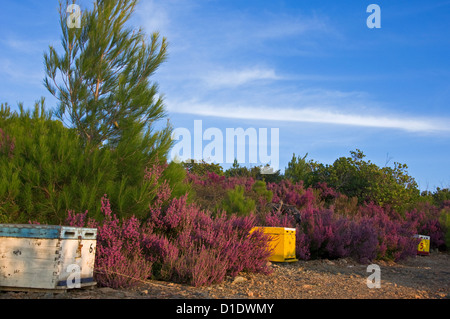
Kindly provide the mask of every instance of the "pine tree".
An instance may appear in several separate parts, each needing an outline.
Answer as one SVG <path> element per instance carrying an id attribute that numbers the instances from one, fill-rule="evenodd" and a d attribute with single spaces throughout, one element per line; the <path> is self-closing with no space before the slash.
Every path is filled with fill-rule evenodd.
<path id="1" fill-rule="evenodd" d="M 149 79 L 167 58 L 167 41 L 163 37 L 161 41 L 158 33 L 153 33 L 148 40 L 142 29 L 133 29 L 126 26 L 137 5 L 137 0 L 96 0 L 92 11 L 84 10 L 81 15 L 80 29 L 67 22 L 68 15 L 65 10 L 70 3 L 60 4 L 60 17 L 62 54 L 58 54 L 52 45 L 44 56 L 46 76 L 43 84 L 59 102 L 54 114 L 67 126 L 75 128 L 86 144 L 96 147 L 108 145 L 114 148 L 123 140 L 131 141 L 135 138 L 141 138 L 141 144 L 158 146 L 162 154 L 171 147 L 171 130 L 169 125 L 160 131 L 153 132 L 153 123 L 166 116 L 162 97 L 158 95 L 158 85 Z"/>

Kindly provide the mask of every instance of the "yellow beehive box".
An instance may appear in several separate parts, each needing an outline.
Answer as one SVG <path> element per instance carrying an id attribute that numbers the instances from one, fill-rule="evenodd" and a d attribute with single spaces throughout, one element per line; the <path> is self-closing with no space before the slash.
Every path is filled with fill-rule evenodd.
<path id="1" fill-rule="evenodd" d="M 430 237 L 428 236 L 420 235 L 416 235 L 420 240 L 418 247 L 417 254 L 420 255 L 429 255 L 430 247 Z"/>
<path id="2" fill-rule="evenodd" d="M 295 244 L 296 240 L 296 228 L 276 227 L 254 227 L 252 231 L 258 229 L 262 230 L 266 234 L 268 234 L 270 238 L 269 245 L 268 249 L 272 250 L 272 254 L 269 258 L 269 261 L 278 262 L 292 262 L 297 261 L 296 256 L 296 248 Z"/>

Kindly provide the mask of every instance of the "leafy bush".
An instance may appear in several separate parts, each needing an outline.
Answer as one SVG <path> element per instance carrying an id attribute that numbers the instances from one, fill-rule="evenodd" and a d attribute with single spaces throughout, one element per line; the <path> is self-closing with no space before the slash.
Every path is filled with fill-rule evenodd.
<path id="1" fill-rule="evenodd" d="M 293 183 L 287 179 L 279 183 L 269 183 L 267 188 L 273 191 L 273 202 L 294 205 L 300 210 L 301 222 L 298 226 L 294 219 L 277 212 L 266 213 L 266 219 L 260 222 L 266 226 L 297 227 L 297 257 L 302 259 L 319 258 L 335 258 L 351 256 L 361 262 L 368 262 L 376 259 L 399 260 L 415 255 L 417 251 L 417 241 L 413 236 L 418 233 L 431 236 L 432 246 L 442 249 L 446 230 L 443 210 L 431 204 L 426 205 L 402 214 L 389 207 L 382 207 L 373 203 L 361 204 L 354 198 L 350 198 L 333 190 L 325 184 L 319 185 L 315 188 L 305 188 L 302 182 Z"/>
<path id="2" fill-rule="evenodd" d="M 303 157 L 296 157 L 295 154 L 289 163 L 285 173 L 286 177 L 295 182 L 303 181 L 306 186 L 315 186 L 321 182 L 325 182 L 332 188 L 350 198 L 354 197 L 358 198 L 359 203 L 370 202 L 374 202 L 381 206 L 391 206 L 398 210 L 404 211 L 417 201 L 420 193 L 414 179 L 407 174 L 407 164 L 394 163 L 393 167 L 386 166 L 381 168 L 369 161 L 364 160 L 365 156 L 362 151 L 361 150 L 351 151 L 351 157 L 341 157 L 335 160 L 332 165 L 325 165 L 311 160 L 306 162 L 306 155 Z"/>
<path id="3" fill-rule="evenodd" d="M 183 162 L 182 163 L 183 167 L 185 167 L 188 172 L 199 176 L 203 176 L 208 174 L 209 173 L 214 173 L 218 175 L 223 176 L 224 175 L 223 168 L 218 164 L 205 162 L 203 159 L 200 163 L 194 160 L 190 160 L 190 159 Z"/>
<path id="4" fill-rule="evenodd" d="M 421 203 L 414 209 L 406 213 L 406 219 L 412 223 L 414 223 L 417 230 L 417 234 L 430 236 L 430 244 L 432 249 L 445 249 L 446 243 L 446 232 L 448 228 L 446 227 L 447 219 L 446 221 L 449 209 L 442 205 L 442 208 L 426 203 Z"/>

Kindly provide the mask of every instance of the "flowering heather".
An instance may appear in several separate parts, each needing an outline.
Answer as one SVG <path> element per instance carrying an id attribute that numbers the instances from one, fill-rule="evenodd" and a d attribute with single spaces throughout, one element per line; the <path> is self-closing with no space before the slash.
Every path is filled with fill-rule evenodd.
<path id="1" fill-rule="evenodd" d="M 190 283 L 194 285 L 210 284 L 216 282 L 220 282 L 227 275 L 234 276 L 242 270 L 269 273 L 266 264 L 269 253 L 266 248 L 267 238 L 257 233 L 249 235 L 250 230 L 256 225 L 254 216 L 240 217 L 234 216 L 228 217 L 224 214 L 214 217 L 207 211 L 200 210 L 195 204 L 188 204 L 185 196 L 178 199 L 173 199 L 169 206 L 164 210 L 155 210 L 148 222 L 147 229 L 152 229 L 154 234 L 148 234 L 145 240 L 146 254 L 150 260 L 156 263 L 154 269 L 154 275 L 160 279 L 177 281 Z M 198 263 L 207 263 L 200 267 Z M 199 258 L 192 259 L 192 255 Z M 209 264 L 212 260 L 216 264 Z"/>
<path id="2" fill-rule="evenodd" d="M 414 209 L 406 213 L 406 219 L 415 225 L 417 229 L 417 233 L 423 235 L 430 236 L 430 240 L 431 248 L 445 248 L 445 226 L 441 222 L 441 217 L 446 211 L 445 201 L 442 207 L 437 207 L 433 205 L 425 203 Z"/>
<path id="3" fill-rule="evenodd" d="M 134 285 L 150 277 L 165 280 L 187 283 L 195 286 L 206 285 L 222 281 L 227 275 L 234 276 L 242 271 L 270 273 L 267 262 L 270 253 L 267 248 L 268 237 L 260 232 L 249 233 L 256 224 L 256 216 L 239 217 L 235 216 L 229 217 L 224 213 L 216 217 L 192 204 L 187 203 L 186 196 L 172 199 L 167 207 L 156 206 L 151 208 L 148 220 L 143 223 L 134 217 L 119 221 L 113 213 L 106 195 L 102 200 L 102 211 L 105 217 L 101 224 L 91 220 L 86 220 L 87 212 L 78 214 L 68 213 L 66 224 L 77 226 L 98 227 L 98 232 L 95 270 L 97 283 L 112 287 L 126 287 Z"/>
<path id="4" fill-rule="evenodd" d="M 87 212 L 78 214 L 74 214 L 70 211 L 66 220 L 67 225 L 79 227 L 92 227 L 97 228 L 97 238 L 96 257 L 94 269 L 95 273 L 95 278 L 99 285 L 116 288 L 133 286 L 143 280 L 147 279 L 151 271 L 151 263 L 144 258 L 140 244 L 141 238 L 140 223 L 136 218 L 132 217 L 121 222 L 116 217 L 111 210 L 109 201 L 105 195 L 102 199 L 102 206 L 101 210 L 105 217 L 102 224 L 90 219 L 86 220 Z"/>
<path id="5" fill-rule="evenodd" d="M 273 212 L 267 213 L 261 223 L 267 226 L 297 227 L 296 242 L 297 258 L 303 259 L 318 258 L 338 258 L 350 256 L 363 263 L 378 259 L 399 260 L 416 255 L 418 242 L 414 237 L 415 233 L 431 236 L 432 247 L 443 247 L 445 230 L 438 217 L 442 214 L 437 206 L 425 205 L 421 208 L 406 213 L 405 217 L 388 207 L 381 207 L 372 203 L 359 205 L 353 200 L 336 192 L 323 183 L 314 188 L 304 188 L 302 182 L 293 183 L 285 179 L 279 183 L 269 183 L 268 187 L 273 193 L 273 202 L 294 205 L 299 209 L 301 217 L 301 224 L 297 225 L 283 214 Z"/>
<path id="6" fill-rule="evenodd" d="M 69 211 L 66 223 L 76 226 L 98 227 L 98 240 L 96 260 L 96 280 L 102 285 L 117 287 L 131 286 L 148 278 L 186 283 L 196 286 L 208 285 L 223 281 L 226 276 L 234 276 L 243 271 L 263 273 L 271 273 L 266 263 L 270 254 L 267 235 L 259 231 L 250 232 L 256 226 L 287 227 L 296 228 L 296 254 L 299 259 L 351 257 L 362 263 L 368 263 L 376 259 L 399 260 L 416 255 L 418 242 L 414 234 L 430 235 L 433 247 L 442 247 L 444 240 L 444 228 L 440 223 L 439 217 L 450 205 L 440 208 L 425 204 L 403 215 L 387 207 L 381 207 L 372 203 L 359 204 L 354 200 L 338 193 L 324 183 L 306 189 L 302 182 L 296 183 L 286 180 L 276 183 L 258 184 L 255 189 L 255 179 L 247 177 L 224 177 L 211 172 L 203 176 L 187 173 L 187 179 L 194 187 L 197 196 L 195 202 L 189 202 L 187 195 L 171 199 L 171 189 L 167 181 L 162 180 L 164 166 L 156 166 L 146 169 L 146 179 L 153 182 L 155 190 L 154 200 L 148 209 L 147 217 L 143 220 L 132 217 L 120 220 L 114 215 L 106 195 L 102 200 L 102 212 L 105 217 L 101 223 L 87 219 L 87 212 L 78 214 Z M 258 200 L 259 210 L 246 216 L 240 216 L 218 209 L 213 212 L 209 207 L 215 207 L 228 191 L 239 185 L 245 189 L 246 194 Z M 269 199 L 274 203 L 296 208 L 301 222 L 285 211 L 267 207 L 281 207 L 266 205 Z M 271 196 L 263 198 L 260 194 L 264 194 L 264 184 Z"/>

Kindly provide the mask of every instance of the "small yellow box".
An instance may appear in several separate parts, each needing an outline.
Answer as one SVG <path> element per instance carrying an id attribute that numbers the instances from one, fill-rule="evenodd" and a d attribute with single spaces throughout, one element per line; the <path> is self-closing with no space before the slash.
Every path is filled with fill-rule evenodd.
<path id="1" fill-rule="evenodd" d="M 416 235 L 420 240 L 418 247 L 417 254 L 420 255 L 429 255 L 430 247 L 430 237 L 428 236 L 420 235 Z"/>
<path id="2" fill-rule="evenodd" d="M 257 229 L 261 229 L 264 233 L 270 235 L 269 249 L 273 250 L 272 251 L 272 255 L 269 257 L 269 261 L 278 262 L 293 262 L 297 261 L 296 256 L 296 248 L 295 244 L 296 240 L 296 228 L 274 227 L 255 227 L 250 231 L 253 231 Z"/>

